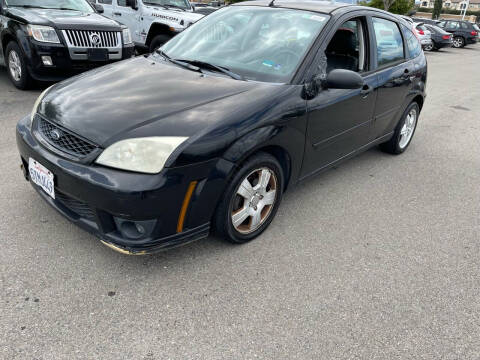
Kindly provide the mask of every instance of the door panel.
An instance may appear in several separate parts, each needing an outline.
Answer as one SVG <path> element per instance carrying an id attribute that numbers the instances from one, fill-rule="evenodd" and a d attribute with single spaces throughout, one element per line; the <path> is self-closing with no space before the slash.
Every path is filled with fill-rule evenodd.
<path id="1" fill-rule="evenodd" d="M 365 96 L 363 89 L 348 90 L 340 89 L 330 89 L 321 91 L 314 99 L 307 101 L 308 119 L 306 150 L 302 175 L 305 176 L 330 164 L 353 152 L 369 142 L 376 98 L 377 78 L 375 74 L 364 78 L 365 83 L 374 90 Z"/>
<path id="2" fill-rule="evenodd" d="M 129 28 L 134 42 L 139 42 L 139 38 L 137 29 L 137 25 L 140 21 L 140 15 L 139 17 L 140 10 L 136 10 L 130 7 L 126 6 L 126 0 L 115 0 L 117 3 L 114 9 L 113 14 L 113 18 L 117 21 L 121 23 Z"/>
<path id="3" fill-rule="evenodd" d="M 374 125 L 372 135 L 372 140 L 380 137 L 394 130 L 397 119 L 397 114 L 402 111 L 401 106 L 404 102 L 415 78 L 415 68 L 412 61 L 407 61 L 391 68 L 384 69 L 378 73 L 378 92 L 375 113 Z"/>

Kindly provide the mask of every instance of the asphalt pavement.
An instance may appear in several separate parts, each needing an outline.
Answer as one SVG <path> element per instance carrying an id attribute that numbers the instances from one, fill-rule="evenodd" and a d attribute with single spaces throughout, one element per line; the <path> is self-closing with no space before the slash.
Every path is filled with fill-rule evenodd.
<path id="1" fill-rule="evenodd" d="M 22 177 L 15 141 L 15 123 L 30 111 L 41 89 L 27 92 L 17 91 L 8 81 L 5 68 L 0 71 L 0 359 L 289 359 L 479 359 L 480 352 L 480 48 L 480 44 L 462 49 L 449 49 L 427 54 L 429 66 L 428 95 L 413 142 L 407 152 L 400 156 L 392 156 L 373 149 L 288 191 L 273 225 L 259 239 L 246 245 L 236 246 L 211 238 L 153 256 L 131 257 L 114 252 L 58 214 L 45 203 Z"/>

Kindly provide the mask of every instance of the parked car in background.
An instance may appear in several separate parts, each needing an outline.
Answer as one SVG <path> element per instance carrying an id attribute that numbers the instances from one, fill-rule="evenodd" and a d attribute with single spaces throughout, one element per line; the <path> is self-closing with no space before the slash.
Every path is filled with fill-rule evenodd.
<path id="1" fill-rule="evenodd" d="M 437 20 L 429 19 L 414 17 L 411 18 L 414 22 L 418 23 L 422 23 L 432 25 L 436 25 L 441 21 Z"/>
<path id="2" fill-rule="evenodd" d="M 432 40 L 430 31 L 427 29 L 423 23 L 413 23 L 413 29 L 415 32 L 424 50 L 431 50 L 433 47 L 433 42 Z"/>
<path id="3" fill-rule="evenodd" d="M 478 32 L 475 28 L 472 23 L 466 21 L 454 20 L 444 20 L 440 22 L 437 25 L 449 33 L 453 34 L 453 46 L 457 48 L 463 47 L 469 44 L 473 44 L 477 42 L 478 36 Z"/>
<path id="4" fill-rule="evenodd" d="M 473 24 L 473 27 L 474 29 L 477 33 L 477 41 L 480 41 L 480 29 L 479 25 L 475 24 Z"/>
<path id="5" fill-rule="evenodd" d="M 204 14 L 198 13 L 194 13 L 194 8 L 188 0 L 95 0 L 97 4 L 103 5 L 104 9 L 104 15 L 117 21 L 127 26 L 130 30 L 136 47 L 140 50 L 152 52 L 161 46 L 170 39 L 204 16 Z"/>
<path id="6" fill-rule="evenodd" d="M 203 15 L 207 15 L 219 9 L 217 8 L 219 7 L 213 7 L 206 3 L 195 3 L 193 2 L 191 3 L 194 9 L 195 13 L 201 14 Z"/>
<path id="7" fill-rule="evenodd" d="M 132 57 L 134 49 L 130 32 L 128 28 L 99 14 L 102 10 L 101 6 L 95 7 L 85 0 L 70 0 L 66 1 L 50 0 L 0 0 L 0 63 L 5 62 L 8 70 L 8 74 L 13 84 L 20 89 L 27 89 L 33 80 L 48 81 L 57 81 L 86 70 L 116 61 Z"/>
<path id="8" fill-rule="evenodd" d="M 38 98 L 31 115 L 18 122 L 16 134 L 24 175 L 44 200 L 73 222 L 96 235 L 109 247 L 128 254 L 145 254 L 203 238 L 212 232 L 234 243 L 245 243 L 259 236 L 271 223 L 281 203 L 283 193 L 289 186 L 377 145 L 390 154 L 402 154 L 411 143 L 424 101 L 427 76 L 426 58 L 410 24 L 385 11 L 330 2 L 276 0 L 273 8 L 270 0 L 242 2 L 220 9 L 194 24 L 150 55 L 137 57 L 53 86 Z"/>
<path id="9" fill-rule="evenodd" d="M 428 51 L 433 50 L 438 50 L 444 47 L 451 47 L 453 42 L 453 35 L 447 32 L 441 28 L 437 26 L 428 24 L 423 24 L 431 33 L 432 44 L 424 48 Z"/>

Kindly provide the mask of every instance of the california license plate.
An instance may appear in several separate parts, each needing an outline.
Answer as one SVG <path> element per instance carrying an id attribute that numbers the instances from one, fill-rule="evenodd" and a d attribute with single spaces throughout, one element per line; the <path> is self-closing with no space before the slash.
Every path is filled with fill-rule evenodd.
<path id="1" fill-rule="evenodd" d="M 54 174 L 34 159 L 29 158 L 29 173 L 31 181 L 40 187 L 51 197 L 55 200 L 54 179 Z"/>

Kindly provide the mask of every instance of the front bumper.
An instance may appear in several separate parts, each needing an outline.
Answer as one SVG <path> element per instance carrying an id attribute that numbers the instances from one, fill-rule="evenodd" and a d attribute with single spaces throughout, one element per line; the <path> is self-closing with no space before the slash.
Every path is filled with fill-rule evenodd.
<path id="1" fill-rule="evenodd" d="M 82 72 L 88 70 L 114 62 L 123 59 L 131 58 L 134 54 L 134 48 L 133 44 L 121 47 L 120 54 L 107 61 L 88 61 L 86 56 L 76 56 L 76 59 L 72 59 L 72 50 L 63 44 L 48 44 L 35 41 L 30 39 L 23 47 L 26 54 L 28 70 L 30 74 L 34 79 L 42 81 L 59 81 Z M 52 59 L 53 65 L 49 66 L 45 65 L 42 60 L 42 56 L 48 56 Z"/>
<path id="2" fill-rule="evenodd" d="M 146 254 L 166 249 L 206 237 L 209 235 L 210 221 L 221 193 L 225 185 L 225 179 L 232 169 L 234 164 L 222 159 L 214 159 L 207 162 L 181 167 L 164 169 L 161 173 L 153 175 L 133 173 L 92 165 L 81 164 L 62 157 L 49 151 L 34 137 L 27 124 L 29 119 L 25 118 L 18 123 L 16 132 L 18 148 L 21 156 L 24 175 L 28 179 L 28 162 L 31 157 L 54 173 L 56 199 L 51 198 L 32 182 L 32 184 L 44 200 L 72 222 L 100 238 L 104 243 L 124 253 L 135 254 Z M 192 183 L 196 183 L 183 215 L 182 225 L 179 229 L 180 220 L 187 194 Z M 142 234 L 135 231 L 138 224 L 146 231 Z"/>

